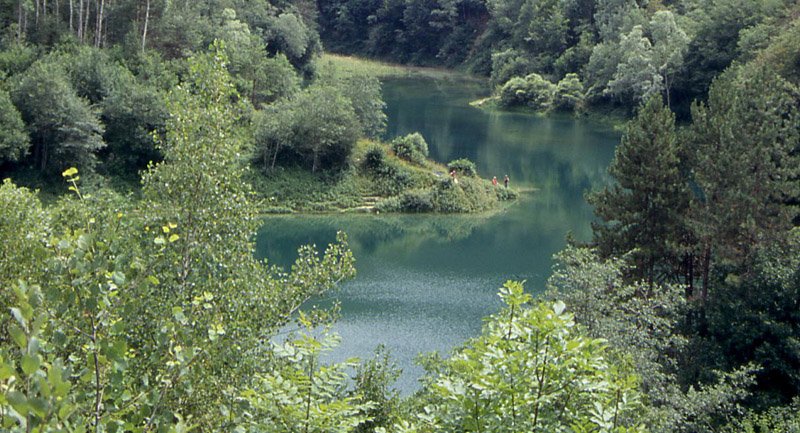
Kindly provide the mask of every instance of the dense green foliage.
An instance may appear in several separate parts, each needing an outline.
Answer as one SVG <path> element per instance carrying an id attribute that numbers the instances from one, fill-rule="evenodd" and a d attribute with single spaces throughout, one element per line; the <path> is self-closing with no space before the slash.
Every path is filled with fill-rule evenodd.
<path id="1" fill-rule="evenodd" d="M 620 323 L 621 317 L 663 315 L 675 301 L 658 300 L 659 307 L 627 307 L 625 313 L 616 310 L 622 304 L 608 295 L 625 293 L 638 302 L 650 302 L 682 288 L 685 305 L 662 335 L 678 338 L 680 346 L 663 346 L 653 351 L 660 373 L 673 376 L 660 381 L 677 387 L 705 386 L 704 392 L 714 392 L 705 398 L 725 405 L 742 404 L 754 411 L 748 418 L 731 424 L 748 431 L 788 428 L 797 418 L 779 419 L 780 405 L 789 403 L 800 394 L 797 377 L 799 359 L 796 344 L 799 335 L 796 308 L 799 272 L 797 235 L 798 197 L 798 88 L 758 56 L 751 61 L 728 69 L 711 83 L 707 102 L 694 104 L 691 123 L 677 130 L 672 112 L 659 99 L 650 99 L 628 125 L 609 171 L 619 183 L 588 196 L 601 222 L 595 225 L 594 258 L 578 259 L 570 253 L 564 256 L 570 265 L 592 270 L 589 274 L 613 272 L 615 282 L 603 298 L 580 303 L 596 306 L 597 312 L 576 314 L 593 321 L 598 317 Z M 691 409 L 692 393 L 672 392 L 652 400 L 663 408 L 701 416 L 701 408 Z M 719 370 L 735 375 L 747 372 L 753 385 L 742 382 L 725 389 L 720 387 Z M 736 410 L 731 405 L 715 415 L 705 407 L 708 425 L 719 426 Z M 600 279 L 590 284 L 602 287 L 607 283 Z M 562 289 L 554 296 L 569 300 Z M 635 346 L 621 337 L 620 346 Z M 703 431 L 695 425 L 686 431 Z M 643 327 L 653 333 L 653 324 Z M 644 339 L 659 342 L 652 335 Z"/>
<path id="2" fill-rule="evenodd" d="M 738 59 L 748 60 L 774 41 L 784 46 L 796 46 L 796 40 L 786 36 L 786 31 L 796 32 L 796 25 L 791 24 L 794 2 L 785 0 L 651 1 L 578 0 L 572 1 L 534 0 L 430 0 L 354 1 L 326 0 L 318 3 L 322 39 L 328 48 L 337 52 L 362 55 L 405 63 L 459 66 L 490 77 L 498 89 L 508 86 L 518 89 L 535 73 L 548 83 L 557 84 L 569 74 L 575 74 L 587 89 L 580 99 L 596 106 L 621 103 L 632 110 L 639 101 L 656 94 L 665 95 L 669 105 L 679 107 L 681 117 L 688 116 L 691 101 L 705 96 L 714 77 Z M 549 107 L 537 101 L 539 91 L 522 104 L 506 96 L 503 101 L 544 110 Z M 790 58 L 775 52 L 774 57 L 795 75 Z"/>
<path id="3" fill-rule="evenodd" d="M 796 3 L 788 0 L 645 1 L 609 0 L 329 0 L 311 1 L 14 0 L 0 7 L 0 169 L 4 178 L 0 191 L 0 430 L 15 432 L 353 431 L 778 432 L 797 431 L 800 389 L 799 242 L 800 164 L 800 25 Z M 490 209 L 516 193 L 478 178 L 474 163 L 461 158 L 443 166 L 427 160 L 427 143 L 418 133 L 377 144 L 387 124 L 378 79 L 316 64 L 324 41 L 331 50 L 417 64 L 459 66 L 490 77 L 501 105 L 568 111 L 619 106 L 637 114 L 627 125 L 609 171 L 617 183 L 588 195 L 598 218 L 592 242 L 562 251 L 545 301 L 531 299 L 516 282 L 499 291 L 507 307 L 488 319 L 482 333 L 444 358 L 424 358 L 429 373 L 420 392 L 402 401 L 390 385 L 397 374 L 385 352 L 369 363 L 323 364 L 319 358 L 336 337 L 295 334 L 285 341 L 275 335 L 295 320 L 301 329 L 331 321 L 337 311 L 300 307 L 354 273 L 344 234 L 321 255 L 304 246 L 291 270 L 280 270 L 253 259 L 251 242 L 262 211 L 345 210 L 472 212 Z M 47 206 L 23 183 L 60 192 Z M 129 181 L 126 195 L 104 186 Z"/>
<path id="4" fill-rule="evenodd" d="M 400 432 L 422 432 L 454 429 L 467 432 L 569 431 L 644 432 L 640 414 L 643 407 L 638 387 L 638 378 L 624 361 L 615 361 L 603 340 L 585 337 L 577 330 L 572 315 L 565 312 L 564 302 L 527 304 L 533 301 L 518 282 L 507 282 L 498 292 L 506 307 L 498 313 L 488 318 L 481 335 L 455 351 L 449 359 L 442 361 L 430 361 L 426 386 L 417 397 L 426 403 L 423 411 L 401 425 Z"/>
<path id="5" fill-rule="evenodd" d="M 243 404 L 258 387 L 267 366 L 274 369 L 273 377 L 294 377 L 268 361 L 273 353 L 263 344 L 308 298 L 330 289 L 339 281 L 353 276 L 352 259 L 343 236 L 321 256 L 305 247 L 290 273 L 280 272 L 254 260 L 250 241 L 259 222 L 251 194 L 238 165 L 242 141 L 234 134 L 238 105 L 219 50 L 190 62 L 191 80 L 170 94 L 170 120 L 160 146 L 166 158 L 146 171 L 142 201 L 134 203 L 106 192 L 84 192 L 78 170 L 71 168 L 63 172 L 73 194 L 44 211 L 30 192 L 7 181 L 2 188 L 2 233 L 14 255 L 3 261 L 3 309 L 14 313 L 3 317 L 4 335 L 0 358 L 0 402 L 3 428 L 12 431 L 115 431 L 184 431 L 189 424 L 206 431 L 225 431 L 242 424 Z M 328 312 L 312 310 L 301 325 L 308 326 L 327 320 Z M 308 414 L 300 422 L 313 422 Z M 346 405 L 339 409 L 349 416 Z"/>

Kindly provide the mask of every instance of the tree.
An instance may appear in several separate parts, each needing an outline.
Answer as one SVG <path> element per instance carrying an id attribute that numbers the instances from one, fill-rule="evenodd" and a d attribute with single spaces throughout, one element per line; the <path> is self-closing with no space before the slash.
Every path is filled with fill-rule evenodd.
<path id="1" fill-rule="evenodd" d="M 800 393 L 800 352 L 796 343 L 800 337 L 800 315 L 796 307 L 800 291 L 800 237 L 793 232 L 786 244 L 760 244 L 753 252 L 746 269 L 715 273 L 710 284 L 714 291 L 705 304 L 705 314 L 696 326 L 696 337 L 704 349 L 719 355 L 709 360 L 709 368 L 729 370 L 751 363 L 761 366 L 755 373 L 756 384 L 750 406 L 753 410 L 762 410 L 774 405 L 787 404 Z"/>
<path id="2" fill-rule="evenodd" d="M 615 42 L 619 41 L 621 37 L 630 32 L 635 26 L 644 24 L 643 11 L 639 8 L 639 4 L 634 0 L 600 0 L 596 2 L 595 11 L 593 19 L 601 42 Z"/>
<path id="3" fill-rule="evenodd" d="M 683 295 L 682 286 L 675 284 L 661 284 L 654 290 L 645 282 L 628 282 L 626 276 L 631 273 L 632 264 L 628 257 L 615 257 L 601 258 L 595 249 L 571 246 L 556 255 L 557 265 L 547 283 L 546 299 L 563 299 L 585 335 L 590 338 L 602 338 L 608 341 L 610 348 L 632 364 L 633 368 L 642 379 L 642 391 L 647 397 L 646 423 L 652 432 L 710 433 L 731 414 L 739 410 L 743 399 L 748 397 L 758 369 L 745 363 L 735 365 L 707 364 L 703 360 L 719 354 L 707 340 L 695 341 L 691 332 L 687 333 L 685 323 L 692 306 Z M 710 373 L 709 369 L 727 371 Z"/>
<path id="4" fill-rule="evenodd" d="M 130 179 L 138 179 L 142 170 L 146 169 L 149 163 L 161 161 L 162 156 L 156 147 L 155 137 L 164 131 L 168 114 L 165 104 L 165 94 L 156 87 L 133 82 L 126 82 L 115 86 L 101 104 L 102 110 L 102 119 L 106 127 L 104 139 L 108 146 L 102 154 L 105 165 L 109 172 Z"/>
<path id="5" fill-rule="evenodd" d="M 657 70 L 662 77 L 662 81 L 668 106 L 670 102 L 670 89 L 672 85 L 674 76 L 681 71 L 684 66 L 684 58 L 688 50 L 689 38 L 684 30 L 679 27 L 672 12 L 668 11 L 659 11 L 654 14 L 649 24 L 653 42 L 652 47 L 653 51 L 652 58 Z"/>
<path id="6" fill-rule="evenodd" d="M 235 413 L 235 396 L 249 384 L 256 366 L 264 361 L 268 350 L 262 343 L 270 332 L 285 324 L 304 301 L 333 287 L 336 283 L 353 275 L 352 258 L 343 236 L 320 257 L 312 248 L 304 248 L 290 275 L 277 274 L 253 258 L 252 237 L 260 222 L 249 186 L 241 179 L 246 170 L 241 165 L 246 137 L 236 127 L 242 108 L 235 105 L 235 91 L 225 68 L 225 57 L 221 47 L 215 45 L 215 51 L 190 61 L 191 79 L 173 92 L 168 105 L 171 115 L 167 124 L 167 134 L 160 144 L 165 161 L 150 167 L 143 177 L 143 194 L 146 199 L 145 224 L 158 230 L 144 239 L 150 257 L 155 258 L 151 268 L 160 277 L 147 294 L 154 303 L 136 313 L 138 327 L 158 336 L 161 317 L 177 317 L 175 333 L 164 337 L 185 348 L 196 348 L 195 355 L 190 352 L 181 367 L 189 380 L 173 383 L 164 392 L 165 404 L 175 410 L 184 407 L 196 414 L 196 422 L 222 429 L 231 428 L 229 419 L 220 419 L 215 415 L 220 404 Z M 147 341 L 137 339 L 138 344 L 145 348 Z M 229 349 L 238 348 L 234 356 Z"/>
<path id="7" fill-rule="evenodd" d="M 297 122 L 293 106 L 293 99 L 286 99 L 269 105 L 262 110 L 256 112 L 253 119 L 254 133 L 254 151 L 253 160 L 261 162 L 265 170 L 274 170 L 280 152 L 284 149 L 292 147 L 294 138 L 293 125 Z"/>
<path id="8" fill-rule="evenodd" d="M 294 143 L 297 149 L 309 164 L 313 173 L 321 168 L 340 167 L 347 159 L 360 133 L 360 128 L 355 111 L 350 102 L 338 89 L 320 85 L 312 85 L 295 99 L 296 121 L 294 128 Z"/>
<path id="9" fill-rule="evenodd" d="M 33 157 L 40 171 L 59 171 L 73 165 L 88 170 L 92 169 L 96 161 L 96 152 L 106 146 L 101 137 L 104 129 L 97 115 L 86 100 L 77 96 L 74 90 L 65 77 L 64 69 L 49 59 L 43 59 L 32 65 L 24 76 L 17 79 L 13 84 L 11 92 L 12 99 L 26 125 L 33 147 Z"/>
<path id="10" fill-rule="evenodd" d="M 589 200 L 602 223 L 593 224 L 596 242 L 602 257 L 630 254 L 636 266 L 632 276 L 634 280 L 642 278 L 651 283 L 666 279 L 675 280 L 680 273 L 681 253 L 679 249 L 686 229 L 683 222 L 689 205 L 690 196 L 687 176 L 681 169 L 684 150 L 675 130 L 675 121 L 673 113 L 663 105 L 660 95 L 655 95 L 641 105 L 637 117 L 627 124 L 623 136 L 608 170 L 617 183 L 589 196 Z"/>
<path id="11" fill-rule="evenodd" d="M 223 22 L 219 39 L 225 41 L 225 49 L 230 61 L 228 66 L 235 83 L 240 94 L 247 96 L 255 107 L 259 107 L 263 104 L 271 102 L 296 90 L 299 84 L 299 78 L 285 55 L 280 53 L 270 56 L 264 46 L 261 38 L 252 33 L 249 26 L 236 18 L 236 12 L 230 8 L 223 10 Z"/>
<path id="12" fill-rule="evenodd" d="M 518 21 L 515 38 L 518 42 L 518 46 L 525 47 L 526 51 L 533 56 L 534 70 L 540 73 L 551 73 L 556 59 L 567 49 L 568 23 L 560 2 L 551 0 L 527 0 L 517 14 Z"/>
<path id="13" fill-rule="evenodd" d="M 356 367 L 356 360 L 352 359 L 333 365 L 325 365 L 319 358 L 339 341 L 335 336 L 325 335 L 320 339 L 301 334 L 284 343 L 273 345 L 274 358 L 271 363 L 269 371 L 257 374 L 253 386 L 242 393 L 242 397 L 248 404 L 248 415 L 242 417 L 240 425 L 255 428 L 259 431 L 295 431 L 344 433 L 351 432 L 368 419 L 367 412 L 374 405 L 370 402 L 360 402 L 359 396 L 347 396 L 345 392 L 348 379 L 346 369 Z"/>
<path id="14" fill-rule="evenodd" d="M 9 179 L 5 179 L 0 186 L 0 207 L 4 210 L 3 217 L 0 221 L 0 241 L 5 246 L 0 253 L 0 282 L 10 282 L 22 275 L 38 274 L 44 271 L 44 264 L 41 258 L 45 255 L 46 247 L 45 240 L 49 230 L 49 219 L 38 200 L 32 191 L 17 186 Z M 0 309 L 7 311 L 14 306 L 14 298 L 11 290 L 3 290 L 0 296 Z M 0 317 L 1 335 L 6 338 L 7 326 L 10 317 L 4 315 Z"/>
<path id="15" fill-rule="evenodd" d="M 27 154 L 30 143 L 30 141 L 20 114 L 12 103 L 9 94 L 4 90 L 0 89 L 0 163 L 5 162 L 13 162 L 18 161 Z"/>
<path id="16" fill-rule="evenodd" d="M 619 50 L 621 57 L 612 80 L 608 82 L 605 94 L 630 97 L 635 100 L 645 100 L 654 95 L 660 94 L 664 87 L 663 79 L 653 58 L 653 48 L 649 39 L 644 36 L 642 25 L 637 25 L 627 34 L 622 36 L 619 43 Z"/>
<path id="17" fill-rule="evenodd" d="M 691 215 L 693 230 L 697 233 L 702 257 L 703 297 L 707 296 L 710 269 L 715 263 L 731 270 L 744 265 L 758 246 L 771 243 L 784 244 L 792 219 L 797 213 L 793 198 L 800 196 L 798 179 L 800 166 L 797 159 L 798 123 L 798 89 L 773 72 L 765 65 L 754 64 L 730 70 L 717 79 L 711 87 L 707 104 L 696 104 L 692 109 L 693 121 L 689 137 L 693 155 L 694 181 L 700 191 Z"/>
<path id="18" fill-rule="evenodd" d="M 387 117 L 384 111 L 386 107 L 381 94 L 381 82 L 377 77 L 352 73 L 342 76 L 330 76 L 322 78 L 320 83 L 335 87 L 348 98 L 361 127 L 361 136 L 373 139 L 379 139 L 386 130 Z"/>
<path id="19" fill-rule="evenodd" d="M 556 89 L 556 85 L 536 73 L 527 75 L 524 79 L 517 77 L 513 78 L 503 85 L 499 92 L 500 94 L 500 102 L 505 106 L 526 105 L 535 110 L 543 110 L 549 108 L 552 102 Z"/>

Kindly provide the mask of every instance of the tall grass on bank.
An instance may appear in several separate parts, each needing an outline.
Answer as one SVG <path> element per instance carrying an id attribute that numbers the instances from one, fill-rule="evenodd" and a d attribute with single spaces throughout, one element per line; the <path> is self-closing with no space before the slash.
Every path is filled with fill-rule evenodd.
<path id="1" fill-rule="evenodd" d="M 478 80 L 482 80 L 482 78 L 474 76 L 455 70 L 440 68 L 400 65 L 356 57 L 329 53 L 325 53 L 317 63 L 321 69 L 329 68 L 338 73 L 346 75 L 351 74 L 360 75 L 364 74 L 381 78 L 396 78 L 413 77 L 443 79 Z"/>

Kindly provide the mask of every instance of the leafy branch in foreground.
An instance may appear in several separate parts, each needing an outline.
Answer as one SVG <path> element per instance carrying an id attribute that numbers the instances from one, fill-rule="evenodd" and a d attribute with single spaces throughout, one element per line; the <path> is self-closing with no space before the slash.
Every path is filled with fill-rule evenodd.
<path id="1" fill-rule="evenodd" d="M 639 422 L 643 407 L 638 378 L 626 362 L 612 362 L 605 340 L 584 337 L 577 328 L 572 315 L 567 313 L 563 302 L 529 304 L 533 298 L 524 292 L 522 283 L 509 281 L 500 290 L 499 295 L 507 306 L 497 314 L 490 316 L 480 336 L 469 342 L 446 360 L 432 364 L 434 372 L 420 398 L 429 402 L 411 420 L 402 422 L 397 429 L 404 432 L 423 432 L 455 429 L 467 432 L 495 431 L 500 432 L 536 431 L 545 432 L 641 432 L 646 430 Z"/>

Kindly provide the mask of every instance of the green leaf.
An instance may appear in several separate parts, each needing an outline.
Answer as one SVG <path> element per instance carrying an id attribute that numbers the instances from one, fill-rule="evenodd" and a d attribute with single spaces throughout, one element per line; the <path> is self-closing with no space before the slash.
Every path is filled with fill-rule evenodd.
<path id="1" fill-rule="evenodd" d="M 157 245 L 164 245 L 166 242 L 164 238 L 159 236 L 154 239 L 154 243 Z"/>
<path id="2" fill-rule="evenodd" d="M 174 234 L 169 237 L 169 242 L 171 243 L 177 241 L 179 238 L 180 237 L 176 234 Z"/>
<path id="3" fill-rule="evenodd" d="M 188 323 L 188 321 L 183 312 L 182 308 L 178 306 L 174 306 L 172 310 L 173 316 L 178 322 L 184 325 Z"/>
<path id="4" fill-rule="evenodd" d="M 116 271 L 112 274 L 112 278 L 113 282 L 119 286 L 120 286 L 124 284 L 126 280 L 125 276 L 122 272 Z"/>
<path id="5" fill-rule="evenodd" d="M 9 403 L 20 415 L 25 416 L 28 414 L 28 408 L 27 399 L 25 395 L 17 391 L 10 391 L 7 395 L 7 399 Z"/>
<path id="6" fill-rule="evenodd" d="M 38 369 L 41 364 L 41 357 L 38 355 L 32 355 L 24 354 L 21 360 L 20 365 L 24 373 L 29 376 L 34 374 Z"/>
<path id="7" fill-rule="evenodd" d="M 11 312 L 16 321 L 21 325 L 19 326 L 26 327 L 27 325 L 27 321 L 22 312 L 19 308 L 11 308 Z"/>
<path id="8" fill-rule="evenodd" d="M 29 406 L 36 415 L 40 417 L 44 417 L 47 412 L 47 405 L 46 401 L 42 398 L 31 398 L 29 401 Z"/>
<path id="9" fill-rule="evenodd" d="M 67 417 L 70 413 L 73 408 L 71 404 L 65 403 L 60 408 L 58 413 L 59 417 L 63 419 Z"/>
<path id="10" fill-rule="evenodd" d="M 25 349 L 27 346 L 27 338 L 25 334 L 20 327 L 14 324 L 9 324 L 7 328 L 11 336 L 14 341 L 21 349 Z"/>
<path id="11" fill-rule="evenodd" d="M 581 342 L 577 340 L 572 340 L 568 342 L 566 348 L 569 352 L 570 351 L 575 349 L 581 345 Z"/>
<path id="12" fill-rule="evenodd" d="M 62 176 L 65 177 L 69 177 L 74 175 L 78 173 L 78 171 L 75 167 L 71 167 L 63 172 L 62 171 Z"/>

